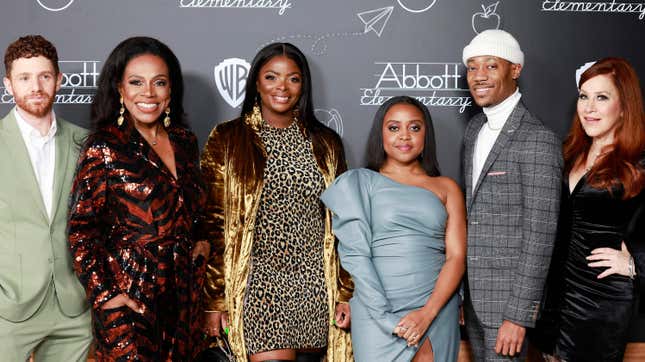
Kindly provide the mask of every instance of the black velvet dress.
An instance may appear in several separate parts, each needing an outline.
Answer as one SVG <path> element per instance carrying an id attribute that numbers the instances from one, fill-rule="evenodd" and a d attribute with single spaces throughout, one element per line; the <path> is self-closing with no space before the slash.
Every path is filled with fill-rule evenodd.
<path id="1" fill-rule="evenodd" d="M 634 258 L 640 278 L 643 274 L 645 234 L 643 225 L 645 221 L 645 191 L 630 199 L 621 200 L 622 190 L 609 191 L 596 189 L 587 184 L 587 179 L 584 175 L 570 194 L 567 181 L 563 186 L 563 196 L 558 239 L 549 277 L 547 309 L 551 309 L 554 325 L 550 332 L 553 339 L 554 354 L 565 361 L 622 361 L 630 322 L 637 308 L 638 281 L 625 276 L 614 274 L 601 279 L 596 278 L 606 268 L 598 267 L 589 267 L 587 258 L 593 249 L 606 247 L 620 250 L 623 239 Z M 545 323 L 537 323 L 539 327 Z"/>

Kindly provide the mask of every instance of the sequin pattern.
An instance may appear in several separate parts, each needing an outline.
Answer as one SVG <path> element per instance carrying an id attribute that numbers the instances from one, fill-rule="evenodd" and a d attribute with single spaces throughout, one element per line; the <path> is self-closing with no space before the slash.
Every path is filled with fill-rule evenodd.
<path id="1" fill-rule="evenodd" d="M 79 159 L 70 202 L 69 241 L 74 260 L 74 269 L 86 290 L 88 299 L 93 309 L 93 325 L 97 343 L 97 359 L 102 360 L 126 360 L 153 361 L 188 360 L 193 349 L 191 333 L 197 334 L 199 317 L 197 302 L 203 278 L 203 268 L 191 262 L 190 256 L 205 196 L 198 165 L 198 150 L 195 136 L 187 130 L 175 126 L 167 130 L 174 150 L 178 179 L 175 179 L 156 153 L 133 128 L 110 127 L 89 137 Z M 137 313 L 127 307 L 101 309 L 102 304 L 121 293 L 125 294 L 143 306 L 143 313 Z"/>

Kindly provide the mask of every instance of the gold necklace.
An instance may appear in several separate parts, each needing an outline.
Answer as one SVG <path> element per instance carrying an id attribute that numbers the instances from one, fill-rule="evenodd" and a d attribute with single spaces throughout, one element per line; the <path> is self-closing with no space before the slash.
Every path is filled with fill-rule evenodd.
<path id="1" fill-rule="evenodd" d="M 158 144 L 158 135 L 160 127 L 160 125 L 158 122 L 152 134 L 152 139 L 149 140 L 148 137 L 150 136 L 146 136 L 142 133 L 144 132 L 140 132 L 146 141 L 148 141 L 149 144 L 153 146 L 157 146 Z"/>
<path id="2" fill-rule="evenodd" d="M 286 129 L 288 128 L 296 122 L 297 122 L 297 117 L 296 119 L 295 117 L 290 120 L 289 124 L 283 127 L 277 126 L 272 123 L 274 122 L 271 122 L 265 119 L 262 120 L 266 125 L 272 128 L 277 129 Z"/>
<path id="3" fill-rule="evenodd" d="M 595 152 L 593 160 L 590 165 L 585 165 L 584 172 L 585 170 L 585 173 L 591 172 L 590 171 L 593 167 L 593 166 L 598 158 L 601 154 L 600 152 Z M 586 163 L 588 163 L 587 161 Z"/>

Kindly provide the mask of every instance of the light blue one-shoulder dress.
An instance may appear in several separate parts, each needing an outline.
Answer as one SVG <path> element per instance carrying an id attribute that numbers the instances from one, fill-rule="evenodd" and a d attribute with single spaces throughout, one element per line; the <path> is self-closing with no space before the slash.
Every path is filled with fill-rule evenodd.
<path id="1" fill-rule="evenodd" d="M 406 341 L 392 334 L 400 319 L 410 312 L 424 306 L 432 292 L 445 259 L 445 229 L 447 213 L 442 201 L 429 190 L 399 183 L 379 173 L 366 169 L 355 169 L 342 174 L 320 197 L 333 214 L 333 230 L 339 241 L 338 251 L 343 268 L 351 274 L 355 285 L 354 295 L 350 301 L 352 342 L 356 361 L 410 361 L 417 352 L 417 347 L 408 347 Z M 459 296 L 455 293 L 433 321 L 419 345 L 429 338 L 433 348 L 434 360 L 440 362 L 457 360 L 460 338 L 458 319 Z"/>

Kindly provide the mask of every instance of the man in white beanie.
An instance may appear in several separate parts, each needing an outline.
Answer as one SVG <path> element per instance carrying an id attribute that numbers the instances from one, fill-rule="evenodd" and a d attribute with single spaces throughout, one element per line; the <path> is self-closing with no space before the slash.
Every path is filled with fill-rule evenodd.
<path id="1" fill-rule="evenodd" d="M 466 289 L 464 308 L 467 332 L 476 361 L 514 360 L 526 355 L 525 329 L 534 326 L 537 315 L 554 243 L 560 199 L 562 162 L 561 141 L 523 106 L 517 84 L 524 62 L 524 55 L 517 40 L 510 34 L 502 30 L 486 30 L 475 37 L 463 50 L 463 61 L 467 68 L 467 80 L 474 102 L 484 110 L 472 118 L 467 126 L 464 137 L 464 167 L 468 221 L 468 247 Z"/>

